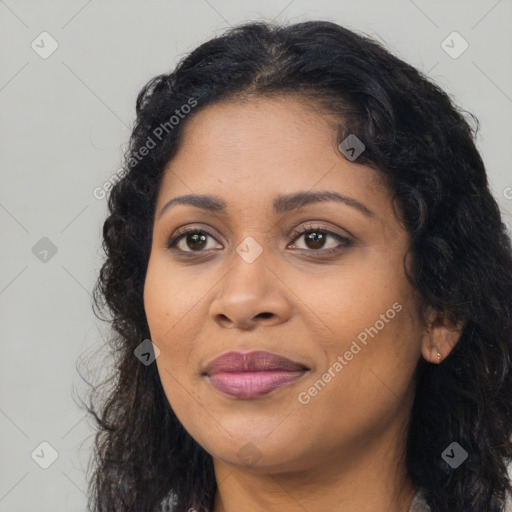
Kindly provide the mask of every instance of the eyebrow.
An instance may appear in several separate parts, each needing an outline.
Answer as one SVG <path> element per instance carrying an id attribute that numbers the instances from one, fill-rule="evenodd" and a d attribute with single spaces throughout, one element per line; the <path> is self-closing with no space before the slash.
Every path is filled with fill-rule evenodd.
<path id="1" fill-rule="evenodd" d="M 372 217 L 376 215 L 370 209 L 360 202 L 354 199 L 336 192 L 328 191 L 319 191 L 315 192 L 307 191 L 277 196 L 273 202 L 273 209 L 276 214 L 282 213 L 299 208 L 306 205 L 316 203 L 331 201 L 345 204 L 358 210 L 367 216 Z M 202 195 L 188 194 L 190 195 L 179 196 L 172 199 L 165 204 L 160 211 L 159 216 L 160 217 L 173 206 L 180 204 L 191 205 L 204 210 L 212 212 L 225 212 L 227 208 L 226 203 L 218 197 L 209 195 Z"/>

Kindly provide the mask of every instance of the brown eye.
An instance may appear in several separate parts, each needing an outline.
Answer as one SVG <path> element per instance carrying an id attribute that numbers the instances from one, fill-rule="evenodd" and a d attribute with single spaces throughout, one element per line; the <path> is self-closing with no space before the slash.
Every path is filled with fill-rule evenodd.
<path id="1" fill-rule="evenodd" d="M 191 229 L 180 234 L 171 240 L 168 245 L 168 249 L 176 248 L 181 251 L 186 252 L 202 252 L 208 245 L 208 238 L 214 239 L 210 234 L 205 231 L 196 229 Z"/>
<path id="2" fill-rule="evenodd" d="M 204 248 L 207 244 L 206 239 L 207 241 L 207 235 L 203 233 L 193 233 L 191 234 L 187 234 L 184 238 L 186 244 L 190 249 L 195 250 L 199 250 Z"/>
<path id="3" fill-rule="evenodd" d="M 305 234 L 305 242 L 307 246 L 311 249 L 321 249 L 324 245 L 327 239 L 326 234 L 318 231 L 310 232 Z"/>
<path id="4" fill-rule="evenodd" d="M 310 226 L 297 229 L 291 236 L 295 236 L 294 240 L 298 240 L 302 239 L 304 241 L 305 247 L 301 247 L 297 243 L 293 244 L 293 248 L 303 249 L 308 252 L 316 252 L 320 255 L 327 255 L 338 252 L 351 245 L 351 240 L 340 235 L 318 227 Z M 329 240 L 332 240 L 329 247 Z"/>

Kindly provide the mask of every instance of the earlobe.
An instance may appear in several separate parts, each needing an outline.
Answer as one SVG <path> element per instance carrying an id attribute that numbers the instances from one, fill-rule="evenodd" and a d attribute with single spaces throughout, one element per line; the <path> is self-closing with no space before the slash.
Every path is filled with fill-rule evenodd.
<path id="1" fill-rule="evenodd" d="M 421 350 L 423 358 L 427 361 L 436 364 L 440 364 L 451 352 L 459 340 L 464 326 L 461 322 L 455 325 L 448 322 L 445 316 L 442 312 L 432 310 L 428 319 L 429 321 L 423 337 Z"/>

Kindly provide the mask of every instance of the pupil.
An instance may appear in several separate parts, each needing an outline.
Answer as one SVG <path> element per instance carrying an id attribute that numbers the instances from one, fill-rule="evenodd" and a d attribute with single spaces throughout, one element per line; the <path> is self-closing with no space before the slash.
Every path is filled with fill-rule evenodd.
<path id="1" fill-rule="evenodd" d="M 205 234 L 197 235 L 199 234 L 191 234 L 193 235 L 189 235 L 189 241 L 192 240 L 192 244 L 189 243 L 189 248 L 194 249 L 194 246 L 197 250 L 197 248 L 201 249 L 202 248 L 206 245 L 206 238 Z"/>
<path id="2" fill-rule="evenodd" d="M 324 235 L 320 233 L 320 234 L 316 232 L 313 232 L 307 235 L 307 241 L 312 242 L 313 242 L 314 249 L 315 248 L 321 248 L 323 244 L 324 240 Z"/>

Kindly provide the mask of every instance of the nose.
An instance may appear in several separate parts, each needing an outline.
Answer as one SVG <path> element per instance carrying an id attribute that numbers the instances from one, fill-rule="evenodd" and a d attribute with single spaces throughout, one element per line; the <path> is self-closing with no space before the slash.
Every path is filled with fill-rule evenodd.
<path id="1" fill-rule="evenodd" d="M 232 266 L 220 283 L 217 293 L 212 302 L 209 310 L 210 316 L 218 325 L 224 328 L 238 328 L 244 330 L 252 330 L 261 324 L 268 326 L 277 325 L 287 321 L 291 315 L 292 306 L 286 293 L 287 288 L 277 276 L 277 272 L 270 269 L 271 262 L 262 254 L 250 264 L 238 255 L 234 254 Z"/>

